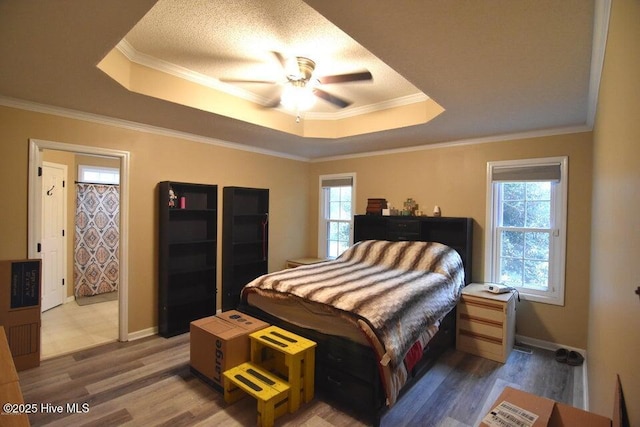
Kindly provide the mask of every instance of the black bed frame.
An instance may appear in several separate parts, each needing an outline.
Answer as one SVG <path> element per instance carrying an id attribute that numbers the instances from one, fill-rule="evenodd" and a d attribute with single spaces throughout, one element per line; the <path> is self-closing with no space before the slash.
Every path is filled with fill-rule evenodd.
<path id="1" fill-rule="evenodd" d="M 239 310 L 317 342 L 316 360 L 315 386 L 317 393 L 337 403 L 346 410 L 352 410 L 361 415 L 372 417 L 372 423 L 378 425 L 387 408 L 376 357 L 370 347 L 356 343 L 345 338 L 323 334 L 311 329 L 301 328 L 241 302 Z M 354 217 L 354 242 L 365 240 L 382 240 L 399 241 L 403 240 L 440 242 L 456 249 L 461 256 L 465 267 L 465 285 L 471 282 L 471 265 L 473 222 L 471 218 L 418 217 L 359 215 Z M 455 346 L 455 308 L 444 319 L 438 332 L 429 343 L 421 359 L 414 367 L 400 397 L 432 367 L 438 357 L 447 349 Z"/>

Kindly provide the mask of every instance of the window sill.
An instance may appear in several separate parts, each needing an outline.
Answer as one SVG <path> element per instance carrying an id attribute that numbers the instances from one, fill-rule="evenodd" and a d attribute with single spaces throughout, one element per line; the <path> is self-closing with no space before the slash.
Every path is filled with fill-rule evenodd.
<path id="1" fill-rule="evenodd" d="M 519 294 L 520 299 L 523 300 L 540 303 L 559 306 L 564 306 L 564 298 L 560 296 L 552 295 L 544 295 L 528 293 L 528 289 L 520 288 L 516 288 Z"/>

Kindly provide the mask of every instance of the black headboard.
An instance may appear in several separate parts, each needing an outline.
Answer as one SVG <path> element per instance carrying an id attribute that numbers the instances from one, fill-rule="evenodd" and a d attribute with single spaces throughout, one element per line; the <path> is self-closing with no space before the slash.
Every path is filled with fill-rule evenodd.
<path id="1" fill-rule="evenodd" d="M 444 244 L 456 250 L 461 256 L 465 269 L 465 284 L 470 284 L 472 277 L 473 222 L 473 218 L 435 217 L 396 216 L 364 215 L 355 215 L 354 220 L 354 243 L 365 240 L 414 241 L 431 241 Z"/>

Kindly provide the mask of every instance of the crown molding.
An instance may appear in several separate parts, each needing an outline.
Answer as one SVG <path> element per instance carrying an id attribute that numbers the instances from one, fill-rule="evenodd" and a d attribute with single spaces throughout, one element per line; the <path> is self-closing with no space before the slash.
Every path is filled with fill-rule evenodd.
<path id="1" fill-rule="evenodd" d="M 610 18 L 611 4 L 611 0 L 596 0 L 594 7 L 594 20 L 591 67 L 588 98 L 587 125 L 592 127 L 594 125 L 597 108 L 598 98 L 600 85 L 604 63 L 605 52 Z"/>
<path id="2" fill-rule="evenodd" d="M 246 145 L 234 143 L 222 140 L 164 128 L 121 119 L 111 118 L 106 116 L 53 106 L 2 96 L 0 94 L 0 106 L 4 106 L 34 112 L 41 113 L 112 126 L 124 129 L 178 138 L 194 142 L 203 143 L 238 150 L 277 157 L 300 161 L 309 161 L 310 159 L 305 157 L 269 150 L 262 149 Z"/>
<path id="3" fill-rule="evenodd" d="M 410 105 L 416 103 L 429 101 L 430 97 L 423 93 L 417 93 L 385 101 L 379 103 L 366 105 L 339 111 L 332 113 L 316 113 L 312 112 L 304 113 L 303 117 L 306 119 L 321 120 L 338 120 L 365 114 L 388 109 Z"/>
<path id="4" fill-rule="evenodd" d="M 123 38 L 115 47 L 131 62 L 198 84 L 265 106 L 269 104 L 271 100 L 229 84 L 224 83 L 217 79 L 188 69 L 152 56 L 139 52 Z M 421 92 L 377 103 L 335 112 L 305 112 L 302 116 L 307 119 L 320 120 L 338 120 L 392 108 L 400 107 L 420 102 L 424 102 L 430 99 L 426 94 Z M 277 108 L 278 110 L 295 117 L 299 114 L 283 108 Z"/>
<path id="5" fill-rule="evenodd" d="M 227 148 L 294 160 L 315 163 L 330 161 L 421 151 L 433 149 L 518 140 L 577 133 L 589 132 L 593 130 L 593 126 L 585 125 L 547 129 L 461 140 L 440 142 L 409 147 L 336 156 L 323 157 L 313 159 L 270 150 L 266 150 L 221 140 L 139 123 L 58 107 L 50 106 L 3 96 L 0 95 L 0 105 L 24 110 L 108 125 L 130 130 L 178 138 L 194 142 L 209 144 Z"/>
<path id="6" fill-rule="evenodd" d="M 522 139 L 528 139 L 560 135 L 589 132 L 593 130 L 593 126 L 583 125 L 546 129 L 517 133 L 499 135 L 453 141 L 446 141 L 401 148 L 353 154 L 310 159 L 310 163 L 316 163 L 357 158 L 421 151 L 434 149 L 499 142 L 504 142 Z"/>
<path id="7" fill-rule="evenodd" d="M 241 98 L 256 103 L 263 105 L 267 104 L 269 100 L 263 97 L 258 96 L 248 91 L 243 90 L 232 85 L 226 84 L 217 79 L 188 69 L 152 56 L 139 52 L 124 39 L 116 45 L 116 49 L 120 51 L 129 61 L 173 76 Z"/>

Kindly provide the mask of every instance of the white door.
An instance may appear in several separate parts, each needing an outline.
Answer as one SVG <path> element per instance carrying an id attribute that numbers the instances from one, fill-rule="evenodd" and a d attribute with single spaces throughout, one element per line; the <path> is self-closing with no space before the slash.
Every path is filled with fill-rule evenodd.
<path id="1" fill-rule="evenodd" d="M 42 239 L 41 243 L 42 271 L 42 312 L 57 306 L 63 304 L 66 296 L 66 267 L 66 256 L 65 252 L 66 242 L 66 196 L 67 166 L 43 161 L 42 186 Z"/>

